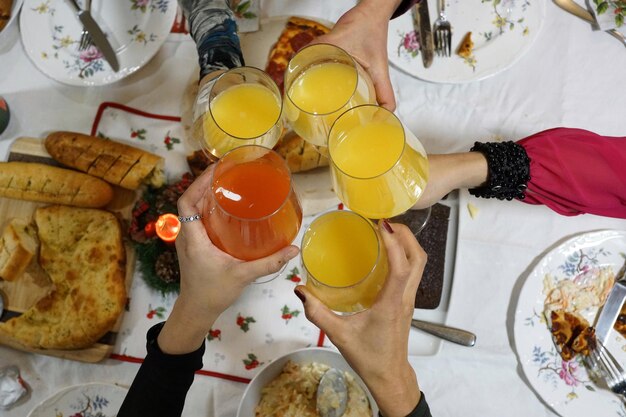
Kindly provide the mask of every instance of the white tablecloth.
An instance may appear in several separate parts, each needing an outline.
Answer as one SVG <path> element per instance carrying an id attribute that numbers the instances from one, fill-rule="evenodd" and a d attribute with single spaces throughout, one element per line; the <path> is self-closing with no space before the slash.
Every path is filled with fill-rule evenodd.
<path id="1" fill-rule="evenodd" d="M 550 416 L 554 415 L 528 385 L 516 358 L 512 329 L 516 301 L 525 276 L 546 249 L 563 238 L 578 232 L 607 228 L 626 229 L 626 221 L 586 215 L 570 218 L 560 216 L 543 207 L 530 206 L 520 203 L 470 199 L 480 209 L 476 219 L 470 219 L 464 204 L 469 198 L 465 193 L 461 198 L 459 235 L 456 264 L 447 320 L 448 324 L 474 331 L 478 337 L 476 347 L 466 348 L 446 343 L 436 356 L 410 358 L 435 416 Z M 626 66 L 626 51 L 616 40 L 602 32 L 592 32 L 587 24 L 564 12 L 549 1 L 544 25 L 532 49 L 512 68 L 483 81 L 462 85 L 445 85 L 422 82 L 392 68 L 391 75 L 398 102 L 398 114 L 422 141 L 429 152 L 446 152 L 467 150 L 473 141 L 498 137 L 517 139 L 547 128 L 562 126 L 584 128 L 606 135 L 623 136 L 625 132 L 626 94 L 623 77 Z M 0 56 L 0 94 L 6 98 L 12 111 L 10 128 L 0 136 L 0 158 L 5 158 L 11 141 L 18 136 L 41 136 L 53 130 L 89 131 L 97 106 L 107 99 L 161 114 L 179 114 L 182 94 L 195 68 L 196 55 L 193 42 L 168 42 L 145 68 L 116 84 L 97 88 L 78 88 L 61 85 L 49 79 L 35 68 L 18 42 Z M 139 365 L 111 360 L 92 365 L 20 352 L 0 347 L 0 364 L 17 364 L 32 389 L 32 396 L 21 405 L 0 415 L 8 417 L 24 417 L 38 403 L 64 386 L 95 381 L 130 384 Z M 198 375 L 186 401 L 184 416 L 233 416 L 246 385 Z M 262 3 L 263 16 L 298 14 L 335 20 L 353 3 L 309 0 L 267 0 Z"/>

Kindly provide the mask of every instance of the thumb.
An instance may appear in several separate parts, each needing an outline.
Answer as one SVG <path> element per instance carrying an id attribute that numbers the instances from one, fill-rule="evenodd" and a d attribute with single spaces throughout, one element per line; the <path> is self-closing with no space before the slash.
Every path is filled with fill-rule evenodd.
<path id="1" fill-rule="evenodd" d="M 245 262 L 238 265 L 236 274 L 243 280 L 251 282 L 260 277 L 272 274 L 280 271 L 288 261 L 294 258 L 298 254 L 299 250 L 297 246 L 291 245 L 269 256 L 257 260 Z"/>
<path id="2" fill-rule="evenodd" d="M 334 339 L 335 335 L 342 334 L 341 329 L 343 322 L 340 316 L 339 316 L 333 312 L 317 298 L 304 286 L 300 285 L 293 290 L 303 303 L 307 319 L 319 328 L 335 343 Z"/>

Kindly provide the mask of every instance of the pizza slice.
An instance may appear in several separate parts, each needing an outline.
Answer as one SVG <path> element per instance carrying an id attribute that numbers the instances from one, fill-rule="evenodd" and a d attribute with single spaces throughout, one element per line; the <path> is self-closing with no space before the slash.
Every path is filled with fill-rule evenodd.
<path id="1" fill-rule="evenodd" d="M 551 322 L 550 329 L 555 344 L 563 360 L 567 361 L 571 360 L 578 354 L 589 355 L 590 351 L 594 349 L 596 345 L 595 331 L 584 318 L 577 314 L 561 310 L 551 311 L 550 318 Z"/>
<path id="2" fill-rule="evenodd" d="M 468 58 L 472 55 L 473 51 L 474 44 L 471 38 L 472 32 L 468 32 L 464 37 L 461 42 L 457 50 L 457 54 L 462 57 L 464 58 Z"/>

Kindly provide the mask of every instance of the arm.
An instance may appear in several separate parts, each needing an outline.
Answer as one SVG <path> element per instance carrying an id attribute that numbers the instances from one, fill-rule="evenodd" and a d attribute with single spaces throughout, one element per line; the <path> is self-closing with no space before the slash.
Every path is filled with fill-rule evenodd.
<path id="1" fill-rule="evenodd" d="M 626 137 L 605 137 L 585 130 L 566 128 L 556 128 L 537 133 L 517 142 L 524 150 L 530 160 L 528 167 L 530 178 L 527 182 L 521 201 L 531 204 L 543 204 L 560 214 L 570 216 L 585 213 L 621 218 L 626 218 Z M 481 152 L 469 152 L 467 153 L 440 155 L 429 155 L 430 169 L 429 181 L 423 195 L 414 208 L 422 208 L 430 206 L 454 189 L 465 188 L 479 190 L 491 182 L 490 170 L 497 169 L 497 163 L 489 163 Z"/>
<path id="2" fill-rule="evenodd" d="M 392 111 L 396 108 L 395 98 L 389 75 L 389 70 L 387 52 L 387 45 L 388 23 L 400 3 L 408 3 L 398 0 L 363 0 L 340 17 L 331 32 L 316 39 L 311 43 L 329 43 L 340 47 L 352 55 L 364 68 L 370 74 L 376 91 L 377 100 L 380 105 Z"/>
<path id="3" fill-rule="evenodd" d="M 389 266 L 389 274 L 377 299 L 370 309 L 350 316 L 337 316 L 303 286 L 296 287 L 295 293 L 303 302 L 307 318 L 325 332 L 351 366 L 359 375 L 368 387 L 384 417 L 428 417 L 430 413 L 424 398 L 420 391 L 415 373 L 408 361 L 408 341 L 415 297 L 426 261 L 426 255 L 409 229 L 404 225 L 381 222 L 379 226 L 384 244 L 388 252 Z"/>
<path id="4" fill-rule="evenodd" d="M 298 247 L 290 246 L 265 258 L 248 262 L 241 261 L 223 252 L 213 245 L 200 221 L 182 223 L 181 231 L 176 240 L 181 276 L 181 290 L 170 315 L 165 323 L 155 326 L 148 331 L 147 355 L 136 376 L 118 414 L 118 417 L 134 417 L 142 415 L 180 416 L 187 392 L 193 381 L 194 373 L 202 367 L 202 358 L 205 338 L 218 316 L 237 299 L 245 287 L 257 278 L 280 270 L 284 264 L 297 255 Z M 205 193 L 210 191 L 211 167 L 195 180 L 178 201 L 178 213 L 185 216 L 201 213 Z"/>

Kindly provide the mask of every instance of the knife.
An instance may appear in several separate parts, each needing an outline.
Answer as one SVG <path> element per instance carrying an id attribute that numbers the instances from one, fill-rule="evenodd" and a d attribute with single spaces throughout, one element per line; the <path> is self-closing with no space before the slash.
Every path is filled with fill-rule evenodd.
<path id="1" fill-rule="evenodd" d="M 626 299 L 626 261 L 615 277 L 615 282 L 599 315 L 595 325 L 596 337 L 602 344 L 606 344 L 608 337 L 621 310 L 623 304 Z"/>
<path id="2" fill-rule="evenodd" d="M 420 39 L 420 47 L 423 66 L 428 69 L 432 63 L 434 55 L 434 43 L 428 8 L 427 0 L 421 0 L 413 7 L 412 11 L 413 23 L 415 31 L 419 33 Z"/>
<path id="3" fill-rule="evenodd" d="M 68 0 L 68 2 L 74 10 L 77 15 L 85 30 L 88 31 L 95 45 L 102 53 L 104 57 L 111 67 L 115 72 L 119 72 L 119 64 L 114 50 L 103 32 L 99 26 L 88 11 L 81 9 L 75 0 Z"/>
<path id="4" fill-rule="evenodd" d="M 412 319 L 411 326 L 443 339 L 451 342 L 470 347 L 475 345 L 476 340 L 476 335 L 468 331 L 440 324 L 414 319 Z"/>

